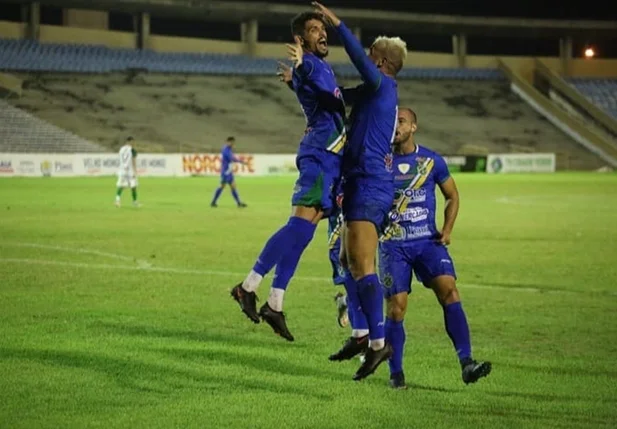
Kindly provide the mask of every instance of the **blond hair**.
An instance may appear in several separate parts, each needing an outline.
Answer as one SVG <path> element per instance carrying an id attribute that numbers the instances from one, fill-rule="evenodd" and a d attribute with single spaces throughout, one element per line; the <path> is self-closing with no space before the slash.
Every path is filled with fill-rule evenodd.
<path id="1" fill-rule="evenodd" d="M 394 72 L 397 73 L 401 70 L 407 57 L 407 44 L 399 37 L 378 36 L 371 45 L 371 49 L 379 50 L 391 64 Z"/>

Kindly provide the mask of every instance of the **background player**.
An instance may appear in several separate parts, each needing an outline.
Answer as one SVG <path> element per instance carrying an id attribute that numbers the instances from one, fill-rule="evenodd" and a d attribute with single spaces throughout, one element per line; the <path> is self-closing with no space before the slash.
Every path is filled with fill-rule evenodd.
<path id="1" fill-rule="evenodd" d="M 126 140 L 124 145 L 119 149 L 120 166 L 118 171 L 117 188 L 115 200 L 116 207 L 121 207 L 121 196 L 124 187 L 130 187 L 131 189 L 133 204 L 136 207 L 141 206 L 137 200 L 137 185 L 138 187 L 136 161 L 137 153 L 132 145 L 134 140 L 130 135 Z"/>
<path id="2" fill-rule="evenodd" d="M 393 222 L 386 230 L 379 247 L 379 270 L 387 301 L 386 340 L 393 346 L 393 354 L 390 360 L 391 386 L 395 388 L 406 388 L 402 364 L 405 336 L 403 323 L 411 290 L 412 272 L 427 287 L 432 289 L 443 309 L 445 329 L 453 344 L 462 367 L 462 378 L 465 383 L 473 383 L 491 372 L 491 362 L 474 362 L 472 355 L 469 328 L 456 285 L 456 277 L 454 265 L 447 249 L 459 207 L 459 194 L 454 180 L 450 175 L 445 161 L 440 155 L 414 143 L 414 134 L 417 129 L 417 115 L 409 108 L 400 108 L 398 118 L 398 126 L 394 143 L 394 172 L 396 195 L 390 218 Z M 435 222 L 436 203 L 435 190 L 437 185 L 445 198 L 445 215 L 443 227 L 439 232 Z"/>
<path id="3" fill-rule="evenodd" d="M 342 153 L 346 138 L 345 129 L 345 107 L 331 67 L 323 59 L 328 54 L 327 33 L 322 16 L 313 12 L 305 12 L 292 19 L 292 31 L 296 45 L 287 45 L 290 58 L 293 62 L 292 85 L 307 119 L 307 128 L 299 146 L 296 161 L 299 173 L 292 198 L 292 213 L 287 223 L 270 238 L 244 281 L 232 289 L 231 295 L 239 304 L 243 312 L 255 323 L 259 323 L 259 316 L 271 326 L 275 332 L 291 342 L 295 339 L 286 326 L 285 317 L 282 311 L 284 293 L 304 251 L 312 239 L 318 222 L 325 216 L 329 216 L 335 204 L 335 193 L 340 181 Z M 276 269 L 268 299 L 257 314 L 255 293 L 263 278 L 276 264 Z"/>
<path id="4" fill-rule="evenodd" d="M 246 164 L 245 162 L 238 158 L 233 154 L 233 146 L 235 142 L 235 138 L 231 136 L 226 139 L 226 143 L 221 152 L 221 181 L 220 185 L 215 191 L 213 199 L 211 203 L 211 207 L 217 207 L 217 201 L 225 187 L 225 185 L 229 185 L 231 189 L 232 195 L 238 207 L 242 208 L 248 206 L 240 200 L 237 190 L 233 174 L 233 163 L 239 163 Z"/>
<path id="5" fill-rule="evenodd" d="M 343 211 L 345 218 L 345 227 L 342 238 L 349 271 L 345 283 L 349 305 L 359 305 L 366 317 L 369 328 L 369 347 L 364 361 L 353 377 L 357 381 L 373 373 L 380 363 L 388 359 L 392 353 L 392 347 L 385 342 L 383 303 L 383 292 L 376 272 L 375 259 L 378 243 L 378 236 L 386 222 L 393 198 L 392 159 L 391 143 L 396 129 L 398 96 L 395 76 L 401 69 L 407 53 L 405 43 L 399 38 L 378 37 L 370 49 L 370 56 L 366 55 L 362 46 L 348 28 L 328 9 L 314 1 L 314 6 L 325 16 L 336 29 L 350 58 L 360 74 L 364 83 L 351 92 L 344 96 L 345 100 L 352 102 L 351 123 L 343 167 L 344 185 Z"/>

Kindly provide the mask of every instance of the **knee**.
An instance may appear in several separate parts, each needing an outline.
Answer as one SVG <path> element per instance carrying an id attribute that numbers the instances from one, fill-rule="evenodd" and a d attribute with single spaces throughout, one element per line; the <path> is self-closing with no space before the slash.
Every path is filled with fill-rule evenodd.
<path id="1" fill-rule="evenodd" d="M 406 314 L 407 304 L 407 296 L 395 296 L 388 300 L 387 307 L 387 317 L 393 321 L 400 322 L 404 320 Z"/>
<path id="2" fill-rule="evenodd" d="M 444 306 L 455 303 L 460 301 L 460 298 L 458 290 L 454 281 L 452 281 L 440 285 L 434 289 L 438 299 L 441 305 Z"/>

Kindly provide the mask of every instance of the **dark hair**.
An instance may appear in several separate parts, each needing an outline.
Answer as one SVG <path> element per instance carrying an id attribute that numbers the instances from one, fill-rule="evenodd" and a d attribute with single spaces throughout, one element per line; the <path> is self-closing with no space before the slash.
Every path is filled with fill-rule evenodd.
<path id="1" fill-rule="evenodd" d="M 291 24 L 292 35 L 298 35 L 302 36 L 304 33 L 306 22 L 313 20 L 317 20 L 325 24 L 323 16 L 319 13 L 310 11 L 306 11 L 301 13 L 297 15 L 292 19 Z"/>
<path id="2" fill-rule="evenodd" d="M 235 142 L 235 137 L 231 136 L 229 136 L 226 140 L 226 142 Z"/>
<path id="3" fill-rule="evenodd" d="M 127 137 L 126 141 L 129 142 L 134 140 L 135 139 L 131 136 L 130 136 L 128 137 Z"/>

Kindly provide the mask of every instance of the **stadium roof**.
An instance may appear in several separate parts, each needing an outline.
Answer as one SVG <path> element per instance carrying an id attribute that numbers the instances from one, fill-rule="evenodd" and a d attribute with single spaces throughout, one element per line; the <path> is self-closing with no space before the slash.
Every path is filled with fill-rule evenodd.
<path id="1" fill-rule="evenodd" d="M 617 33 L 617 21 L 586 21 L 513 18 L 470 17 L 443 15 L 336 8 L 335 12 L 350 26 L 357 26 L 364 29 L 394 33 L 399 32 L 404 34 L 415 33 L 463 34 L 489 36 L 528 37 L 547 37 L 584 36 L 598 38 L 614 38 Z M 307 7 L 263 2 L 253 3 L 238 1 L 206 0 L 40 0 L 40 4 L 85 9 L 107 10 L 130 13 L 147 12 L 153 15 L 210 21 L 243 22 L 256 18 L 260 23 L 278 25 L 282 23 L 286 25 L 295 14 L 307 10 Z M 2 0 L 6 2 L 21 3 L 30 3 L 30 0 Z"/>

